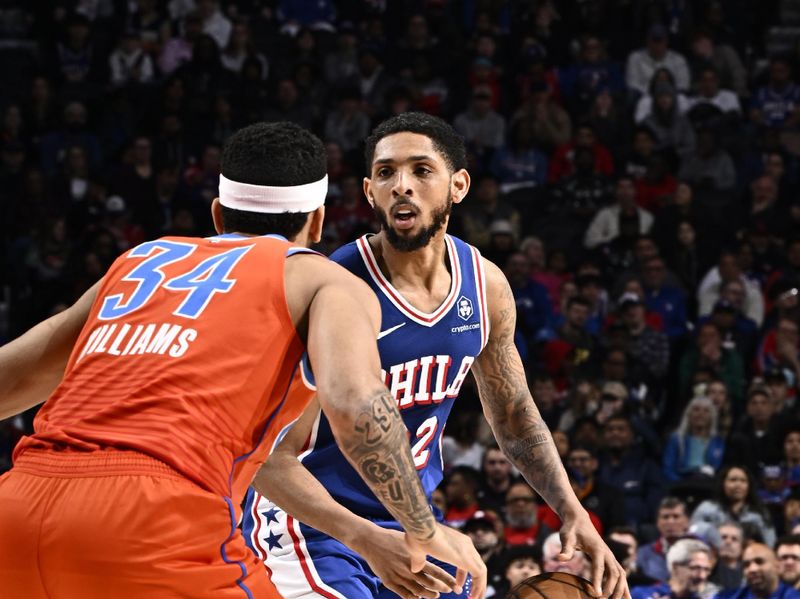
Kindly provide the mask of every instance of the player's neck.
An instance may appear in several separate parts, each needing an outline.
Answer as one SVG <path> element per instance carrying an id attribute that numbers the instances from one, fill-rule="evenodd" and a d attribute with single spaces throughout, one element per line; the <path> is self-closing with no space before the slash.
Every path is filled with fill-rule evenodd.
<path id="1" fill-rule="evenodd" d="M 391 246 L 383 231 L 371 238 L 371 246 L 380 267 L 384 274 L 391 283 L 397 287 L 400 282 L 416 286 L 420 286 L 432 291 L 439 286 L 442 277 L 446 277 L 449 285 L 451 266 L 448 262 L 444 230 L 433 237 L 428 245 L 421 249 L 409 252 L 400 251 Z"/>

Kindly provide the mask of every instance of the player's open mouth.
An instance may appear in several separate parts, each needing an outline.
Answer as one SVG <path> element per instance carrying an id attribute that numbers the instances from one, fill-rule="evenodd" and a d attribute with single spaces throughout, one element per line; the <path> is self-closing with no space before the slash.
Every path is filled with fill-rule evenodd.
<path id="1" fill-rule="evenodd" d="M 397 210 L 393 211 L 393 218 L 395 227 L 399 229 L 407 229 L 413 227 L 416 219 L 416 215 L 414 211 L 409 209 L 402 208 Z"/>

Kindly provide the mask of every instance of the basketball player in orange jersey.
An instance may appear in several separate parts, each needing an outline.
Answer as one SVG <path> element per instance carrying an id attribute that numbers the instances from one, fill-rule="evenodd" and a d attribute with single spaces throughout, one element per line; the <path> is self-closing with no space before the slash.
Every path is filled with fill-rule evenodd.
<path id="1" fill-rule="evenodd" d="M 224 149 L 219 198 L 211 205 L 216 229 L 226 233 L 210 238 L 164 238 L 144 243 L 117 259 L 104 278 L 73 306 L 0 349 L 0 419 L 19 412 L 50 396 L 36 418 L 34 434 L 19 441 L 13 469 L 0 479 L 0 594 L 5 598 L 280 598 L 262 565 L 246 547 L 236 526 L 243 494 L 255 472 L 304 409 L 312 394 L 302 357 L 306 349 L 316 377 L 316 394 L 353 466 L 405 528 L 411 568 L 421 569 L 429 553 L 465 568 L 455 579 L 431 580 L 430 587 L 445 591 L 463 584 L 467 571 L 482 577 L 486 571 L 468 538 L 436 524 L 417 478 L 400 416 L 379 376 L 379 360 L 375 341 L 380 317 L 378 303 L 366 285 L 335 264 L 303 247 L 320 239 L 327 185 L 324 150 L 319 139 L 292 123 L 258 124 L 234 133 Z"/>
<path id="2" fill-rule="evenodd" d="M 501 448 L 528 481 L 561 518 L 562 559 L 568 561 L 577 548 L 591 556 L 593 584 L 597 594 L 616 599 L 629 595 L 624 571 L 600 537 L 572 489 L 550 433 L 535 404 L 514 341 L 516 306 L 509 284 L 498 267 L 482 258 L 476 249 L 445 232 L 452 207 L 466 198 L 470 183 L 463 139 L 443 120 L 421 113 L 404 113 L 381 123 L 366 140 L 365 195 L 381 222 L 381 231 L 340 248 L 330 257 L 369 283 L 382 305 L 382 324 L 378 342 L 385 379 L 409 432 L 408 440 L 425 493 L 430 495 L 442 479 L 441 434 L 451 409 L 458 401 L 458 390 L 472 368 L 485 414 Z M 408 561 L 397 524 L 352 471 L 334 443 L 327 417 L 310 408 L 255 479 L 255 492 L 249 495 L 243 528 L 247 541 L 264 560 L 279 591 L 290 599 L 407 599 L 422 594 L 426 582 L 396 567 Z M 468 588 L 448 595 L 446 599 L 466 599 Z M 479 594 L 485 581 L 476 581 L 472 589 Z M 275 543 L 278 534 L 293 541 Z"/>

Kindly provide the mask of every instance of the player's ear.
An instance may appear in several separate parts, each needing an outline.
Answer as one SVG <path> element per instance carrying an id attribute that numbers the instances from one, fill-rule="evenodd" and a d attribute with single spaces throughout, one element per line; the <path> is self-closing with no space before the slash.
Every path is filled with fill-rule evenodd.
<path id="1" fill-rule="evenodd" d="M 370 190 L 371 184 L 371 179 L 364 177 L 363 182 L 363 188 L 364 194 L 368 201 L 370 206 L 374 208 L 374 199 L 371 194 Z"/>
<path id="2" fill-rule="evenodd" d="M 318 243 L 321 241 L 324 223 L 325 209 L 324 205 L 318 208 L 309 215 L 309 233 L 308 238 L 309 244 Z"/>
<path id="3" fill-rule="evenodd" d="M 220 234 L 224 233 L 223 221 L 222 216 L 221 205 L 218 197 L 212 201 L 211 208 L 211 212 L 214 226 L 217 233 Z"/>
<path id="4" fill-rule="evenodd" d="M 460 169 L 451 175 L 451 196 L 454 203 L 460 203 L 466 196 L 469 190 L 471 181 L 469 174 L 465 169 Z"/>

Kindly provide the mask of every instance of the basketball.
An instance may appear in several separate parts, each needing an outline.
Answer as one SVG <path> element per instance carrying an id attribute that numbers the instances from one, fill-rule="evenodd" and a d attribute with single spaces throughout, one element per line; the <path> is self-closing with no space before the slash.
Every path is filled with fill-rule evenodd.
<path id="1" fill-rule="evenodd" d="M 549 572 L 528 578 L 517 585 L 506 594 L 506 599 L 594 599 L 595 595 L 590 582 L 578 576 L 565 572 Z"/>

